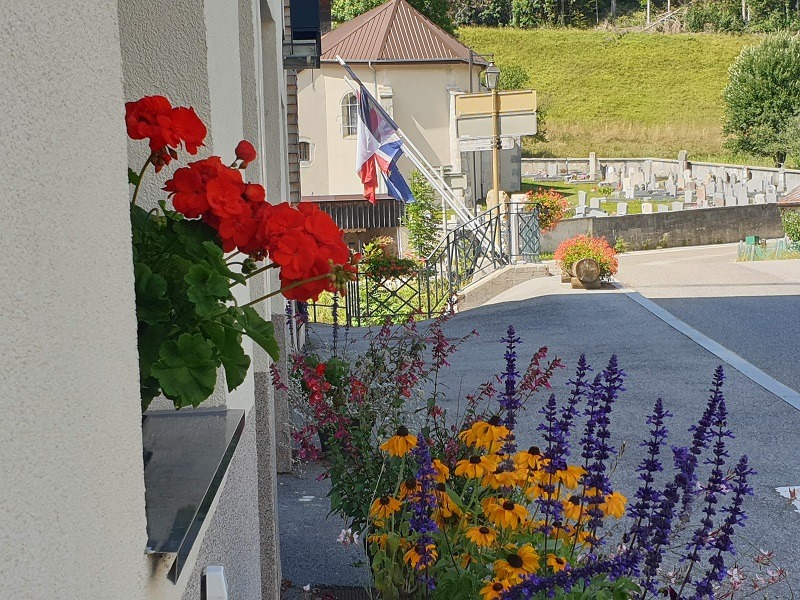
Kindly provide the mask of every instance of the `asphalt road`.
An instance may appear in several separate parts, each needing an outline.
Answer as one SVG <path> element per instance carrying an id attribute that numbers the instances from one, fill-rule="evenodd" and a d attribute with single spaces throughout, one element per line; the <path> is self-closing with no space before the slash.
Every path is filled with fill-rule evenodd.
<path id="1" fill-rule="evenodd" d="M 615 353 L 627 373 L 626 388 L 613 413 L 614 442 L 627 447 L 613 476 L 614 485 L 630 496 L 636 486 L 633 469 L 640 456 L 637 447 L 645 432 L 645 418 L 659 396 L 674 415 L 669 426 L 673 444 L 688 444 L 688 427 L 698 419 L 707 399 L 710 380 L 721 360 L 614 288 L 595 291 L 573 290 L 554 277 L 531 280 L 499 295 L 488 305 L 453 316 L 445 330 L 452 339 L 477 328 L 480 335 L 463 346 L 446 375 L 450 408 L 456 406 L 457 400 L 503 369 L 503 347 L 499 340 L 512 323 L 524 342 L 519 350 L 520 362 L 525 364 L 539 346 L 546 345 L 569 366 L 555 378 L 554 390 L 561 400 L 566 396 L 564 385 L 582 352 L 597 370 Z M 735 263 L 735 246 L 658 251 L 621 256 L 619 279 L 788 386 L 800 390 L 797 343 L 800 324 L 800 262 L 743 265 Z M 749 520 L 740 547 L 774 550 L 777 564 L 789 570 L 792 586 L 800 590 L 800 552 L 796 551 L 800 532 L 800 514 L 775 492 L 775 487 L 800 485 L 800 412 L 731 367 L 726 369 L 725 393 L 730 415 L 729 422 L 737 437 L 729 444 L 732 457 L 746 452 L 758 474 L 752 481 L 756 495 L 746 503 Z M 303 582 L 359 585 L 364 569 L 351 570 L 352 550 L 339 548 L 334 540 L 342 525 L 319 522 L 325 500 L 313 511 L 298 499 L 302 493 L 320 499 L 326 492 L 325 483 L 283 475 L 279 492 L 284 577 Z M 535 442 L 541 397 L 521 417 L 517 432 L 522 444 Z M 773 591 L 769 598 L 791 598 L 791 593 L 785 588 Z"/>

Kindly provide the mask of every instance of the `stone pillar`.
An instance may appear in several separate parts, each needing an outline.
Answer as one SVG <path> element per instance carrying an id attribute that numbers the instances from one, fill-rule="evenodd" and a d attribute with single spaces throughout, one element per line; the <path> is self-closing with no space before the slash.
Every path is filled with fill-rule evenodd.
<path id="1" fill-rule="evenodd" d="M 589 180 L 594 182 L 597 178 L 597 157 L 595 152 L 590 152 L 589 157 Z"/>

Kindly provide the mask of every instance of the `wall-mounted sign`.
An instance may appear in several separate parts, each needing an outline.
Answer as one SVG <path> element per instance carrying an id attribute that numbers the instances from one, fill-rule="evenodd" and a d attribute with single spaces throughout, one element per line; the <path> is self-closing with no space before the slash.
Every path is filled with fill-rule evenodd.
<path id="1" fill-rule="evenodd" d="M 537 96 L 535 90 L 519 90 L 498 92 L 500 123 L 500 134 L 507 136 L 516 136 L 535 135 L 537 131 L 536 111 L 538 107 L 537 102 Z M 493 105 L 491 92 L 478 94 L 462 94 L 455 97 L 455 105 L 457 133 L 458 138 L 467 138 L 490 137 L 493 131 L 492 124 Z"/>

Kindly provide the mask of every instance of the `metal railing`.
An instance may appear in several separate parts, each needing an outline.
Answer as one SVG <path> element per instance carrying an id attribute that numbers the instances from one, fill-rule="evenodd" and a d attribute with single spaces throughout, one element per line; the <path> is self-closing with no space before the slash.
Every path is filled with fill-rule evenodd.
<path id="1" fill-rule="evenodd" d="M 527 203 L 508 203 L 501 207 L 493 207 L 447 233 L 416 273 L 387 279 L 379 279 L 361 272 L 349 283 L 346 297 L 335 300 L 330 296 L 308 304 L 307 310 L 309 322 L 333 322 L 333 313 L 337 311 L 337 321 L 352 326 L 381 325 L 388 316 L 393 322 L 400 322 L 413 315 L 421 319 L 431 318 L 455 308 L 455 300 L 458 293 L 506 265 L 527 262 L 539 262 L 540 244 L 538 208 Z"/>

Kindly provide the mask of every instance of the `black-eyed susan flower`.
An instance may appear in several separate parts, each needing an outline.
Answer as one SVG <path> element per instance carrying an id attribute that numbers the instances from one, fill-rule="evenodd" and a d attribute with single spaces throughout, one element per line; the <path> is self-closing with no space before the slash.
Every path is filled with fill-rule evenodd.
<path id="1" fill-rule="evenodd" d="M 600 508 L 606 516 L 612 516 L 616 518 L 621 518 L 625 512 L 625 506 L 627 499 L 624 495 L 619 492 L 614 492 L 604 497 L 605 501 L 600 506 Z"/>
<path id="2" fill-rule="evenodd" d="M 499 416 L 495 415 L 486 422 L 478 421 L 471 428 L 474 438 L 474 444 L 478 447 L 485 448 L 491 452 L 498 450 L 502 445 L 503 441 L 509 436 L 510 430 L 502 424 L 502 420 Z"/>
<path id="3" fill-rule="evenodd" d="M 415 477 L 412 476 L 400 483 L 399 495 L 400 499 L 405 499 L 419 491 L 420 487 L 419 483 Z"/>
<path id="4" fill-rule="evenodd" d="M 367 540 L 370 545 L 376 545 L 379 549 L 384 550 L 386 549 L 388 538 L 388 534 L 385 533 L 381 534 L 375 534 L 368 536 Z"/>
<path id="5" fill-rule="evenodd" d="M 380 445 L 381 449 L 387 452 L 391 455 L 401 457 L 406 455 L 417 444 L 417 437 L 409 433 L 409 430 L 404 426 L 399 426 L 394 436 L 390 437 L 387 441 Z"/>
<path id="6" fill-rule="evenodd" d="M 526 469 L 537 470 L 541 468 L 543 458 L 540 449 L 536 446 L 531 446 L 529 449 L 518 452 L 514 455 L 514 463 L 519 470 Z"/>
<path id="7" fill-rule="evenodd" d="M 388 518 L 401 508 L 401 503 L 396 498 L 386 495 L 375 499 L 372 504 L 370 510 L 370 516 L 380 519 Z"/>
<path id="8" fill-rule="evenodd" d="M 556 476 L 559 482 L 564 486 L 570 489 L 574 489 L 578 487 L 578 484 L 581 478 L 586 474 L 586 470 L 579 466 L 575 465 L 568 465 L 566 469 L 557 471 Z"/>
<path id="9" fill-rule="evenodd" d="M 450 475 L 450 470 L 448 466 L 439 459 L 434 459 L 432 462 L 432 466 L 435 472 L 435 478 L 434 478 L 437 483 L 445 483 Z"/>
<path id="10" fill-rule="evenodd" d="M 437 508 L 439 513 L 442 518 L 449 518 L 454 515 L 459 516 L 462 511 L 446 491 L 446 487 L 444 483 L 437 483 L 434 489 L 435 498 L 437 503 Z"/>
<path id="11" fill-rule="evenodd" d="M 504 591 L 511 587 L 511 582 L 506 579 L 492 579 L 491 581 L 487 582 L 480 592 L 484 600 L 498 600 Z"/>
<path id="12" fill-rule="evenodd" d="M 567 499 L 562 502 L 564 510 L 564 514 L 567 518 L 577 522 L 578 521 L 585 517 L 585 512 L 583 509 L 582 501 L 580 497 L 576 495 L 572 495 Z"/>
<path id="13" fill-rule="evenodd" d="M 497 470 L 497 462 L 488 456 L 474 455 L 467 459 L 461 460 L 456 464 L 455 475 L 471 479 L 477 479 L 481 478 L 487 473 Z"/>
<path id="14" fill-rule="evenodd" d="M 506 500 L 498 499 L 497 503 L 489 507 L 489 509 L 486 513 L 487 517 L 492 524 L 498 527 L 516 529 L 528 516 L 528 511 L 524 506 L 517 504 L 511 500 Z"/>
<path id="15" fill-rule="evenodd" d="M 518 582 L 523 576 L 534 573 L 539 569 L 540 562 L 538 554 L 531 544 L 525 544 L 517 550 L 508 552 L 504 557 L 495 561 L 494 569 L 498 579 L 507 579 L 513 583 Z"/>
<path id="16" fill-rule="evenodd" d="M 466 538 L 479 547 L 489 547 L 493 545 L 497 538 L 497 531 L 491 528 L 484 526 L 474 526 L 468 528 L 466 532 Z"/>
<path id="17" fill-rule="evenodd" d="M 485 474 L 482 479 L 482 485 L 495 489 L 502 487 L 514 487 L 518 481 L 518 476 L 516 472 L 511 469 L 509 465 L 500 464 L 495 471 Z"/>
<path id="18" fill-rule="evenodd" d="M 419 552 L 417 547 L 415 546 L 410 549 L 405 553 L 404 558 L 405 562 L 409 563 L 415 570 L 423 559 L 423 558 L 427 558 L 427 564 L 422 566 L 429 566 L 435 562 L 437 558 L 437 554 L 435 544 L 427 544 L 423 553 Z"/>
<path id="19" fill-rule="evenodd" d="M 550 553 L 547 556 L 546 563 L 553 571 L 555 573 L 559 572 L 565 569 L 568 565 L 567 561 L 563 558 L 554 554 Z"/>

